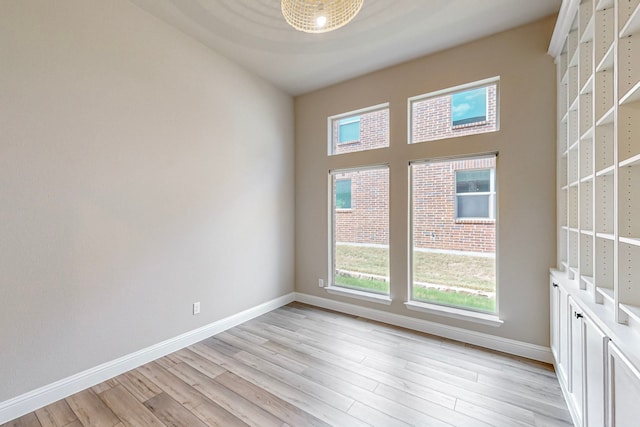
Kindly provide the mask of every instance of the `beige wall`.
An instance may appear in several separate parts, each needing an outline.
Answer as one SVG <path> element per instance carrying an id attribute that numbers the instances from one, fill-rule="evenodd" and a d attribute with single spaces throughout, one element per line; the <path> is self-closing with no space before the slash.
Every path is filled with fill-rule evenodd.
<path id="1" fill-rule="evenodd" d="M 545 54 L 555 20 L 551 17 L 541 21 L 452 49 L 393 67 L 296 98 L 296 291 L 457 326 L 543 346 L 549 346 L 548 269 L 555 261 L 555 70 L 552 58 Z M 497 171 L 498 201 L 498 251 L 499 313 L 505 324 L 497 328 L 406 310 L 403 304 L 407 299 L 407 160 L 492 152 L 499 152 Z M 392 305 L 388 307 L 329 294 L 316 286 L 319 278 L 328 279 L 327 245 L 327 172 L 331 169 L 386 162 L 390 163 L 391 206 L 390 231 L 391 260 L 390 264 Z M 497 132 L 411 145 L 407 145 L 407 97 L 500 75 L 501 130 Z M 390 148 L 327 157 L 327 117 L 385 102 L 390 102 Z"/>
<path id="2" fill-rule="evenodd" d="M 56 380 L 138 350 L 293 291 L 293 230 L 294 214 L 293 99 L 124 0 L 68 0 L 62 1 L 2 0 L 0 10 L 0 402 Z M 194 301 L 201 301 L 202 313 L 195 318 L 190 312 Z"/>

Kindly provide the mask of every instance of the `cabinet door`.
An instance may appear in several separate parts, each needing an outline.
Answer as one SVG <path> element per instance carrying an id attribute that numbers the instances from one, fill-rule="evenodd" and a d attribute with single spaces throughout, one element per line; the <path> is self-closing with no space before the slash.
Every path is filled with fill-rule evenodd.
<path id="1" fill-rule="evenodd" d="M 582 321 L 583 365 L 584 402 L 583 427 L 605 427 L 606 399 L 607 380 L 606 376 L 607 350 L 608 338 L 595 324 L 588 316 L 583 316 Z"/>
<path id="2" fill-rule="evenodd" d="M 560 346 L 560 303 L 559 286 L 552 275 L 551 279 L 550 294 L 550 328 L 551 348 L 553 356 L 558 365 L 560 361 L 560 356 L 559 352 Z"/>
<path id="3" fill-rule="evenodd" d="M 558 377 L 567 390 L 568 389 L 569 367 L 569 332 L 570 322 L 568 302 L 568 295 L 565 289 L 561 285 L 557 288 L 558 296 L 559 313 L 558 320 L 558 339 L 559 343 L 558 356 Z"/>
<path id="4" fill-rule="evenodd" d="M 637 367 L 633 366 L 630 362 L 613 343 L 610 342 L 608 350 L 609 356 L 609 427 L 637 427 L 640 423 L 640 372 Z"/>
<path id="5" fill-rule="evenodd" d="M 568 299 L 569 325 L 569 384 L 570 404 L 574 413 L 579 419 L 578 425 L 582 425 L 583 401 L 583 350 L 582 333 L 583 315 L 580 308 L 570 295 Z"/>

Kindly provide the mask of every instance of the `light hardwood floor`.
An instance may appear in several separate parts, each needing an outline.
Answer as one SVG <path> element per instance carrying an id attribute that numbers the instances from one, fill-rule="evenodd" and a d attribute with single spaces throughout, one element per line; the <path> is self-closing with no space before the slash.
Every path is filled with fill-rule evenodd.
<path id="1" fill-rule="evenodd" d="M 570 417 L 553 368 L 548 365 L 305 305 L 294 303 L 267 314 L 22 417 L 3 426 L 69 427 L 86 426 L 325 426 L 357 427 L 362 426 L 571 426 Z"/>

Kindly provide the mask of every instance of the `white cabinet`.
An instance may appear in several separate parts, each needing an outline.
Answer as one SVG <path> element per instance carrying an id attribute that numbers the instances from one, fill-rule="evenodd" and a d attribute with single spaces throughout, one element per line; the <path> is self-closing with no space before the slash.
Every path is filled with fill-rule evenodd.
<path id="1" fill-rule="evenodd" d="M 550 297 L 551 321 L 551 346 L 560 382 L 575 423 L 582 427 L 640 426 L 640 273 L 640 0 L 563 0 L 549 50 L 556 61 L 558 74 L 557 163 L 557 269 L 553 274 Z"/>
<path id="2" fill-rule="evenodd" d="M 563 272 L 554 271 L 551 276 L 550 287 L 551 333 L 551 346 L 559 382 L 576 427 L 640 427 L 640 335 L 629 325 L 621 325 L 614 321 L 612 307 L 591 301 L 589 291 L 579 288 L 579 278 L 571 279 Z"/>
<path id="3" fill-rule="evenodd" d="M 607 360 L 609 337 L 588 312 L 583 301 L 577 300 L 587 291 L 579 289 L 577 278 L 571 281 L 572 287 L 568 287 L 552 274 L 550 287 L 551 331 L 551 345 L 559 380 L 575 424 L 580 427 L 605 427 L 607 421 L 609 378 Z"/>
<path id="4" fill-rule="evenodd" d="M 569 356 L 568 360 L 569 366 L 569 372 L 568 385 L 570 409 L 574 416 L 577 425 L 582 425 L 583 413 L 583 359 L 582 321 L 584 316 L 581 310 L 572 297 L 568 297 L 568 302 L 569 324 Z"/>
<path id="5" fill-rule="evenodd" d="M 573 414 L 575 423 L 584 427 L 605 427 L 606 389 L 607 379 L 606 356 L 608 337 L 573 298 L 569 295 L 568 299 L 569 333 L 569 376 L 567 387 L 570 408 Z"/>
<path id="6" fill-rule="evenodd" d="M 609 405 L 609 427 L 636 427 L 640 425 L 640 373 L 623 354 L 614 343 L 609 343 L 609 363 L 608 370 L 610 375 L 609 384 L 610 394 Z"/>
<path id="7" fill-rule="evenodd" d="M 551 310 L 551 320 L 550 324 L 551 328 L 550 334 L 551 338 L 551 348 L 556 364 L 557 373 L 561 382 L 567 384 L 569 372 L 569 362 L 568 364 L 569 353 L 568 300 L 568 295 L 566 290 L 558 284 L 552 275 L 551 282 L 550 292 Z"/>
<path id="8" fill-rule="evenodd" d="M 582 356 L 584 393 L 583 398 L 583 427 L 601 427 L 605 426 L 606 413 L 607 367 L 607 346 L 609 339 L 603 331 L 593 322 L 589 316 L 584 315 L 582 319 Z"/>
<path id="9" fill-rule="evenodd" d="M 560 290 L 559 285 L 551 275 L 550 298 L 550 346 L 554 359 L 558 361 L 560 360 L 560 313 Z"/>

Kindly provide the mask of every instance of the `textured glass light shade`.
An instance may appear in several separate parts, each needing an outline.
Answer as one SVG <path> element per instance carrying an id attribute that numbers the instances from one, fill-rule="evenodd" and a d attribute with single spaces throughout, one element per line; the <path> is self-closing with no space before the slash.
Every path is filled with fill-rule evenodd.
<path id="1" fill-rule="evenodd" d="M 355 17 L 362 7 L 364 0 L 281 0 L 281 7 L 284 18 L 291 26 L 300 31 L 311 33 L 321 33 L 331 31 L 339 28 L 345 25 Z"/>

